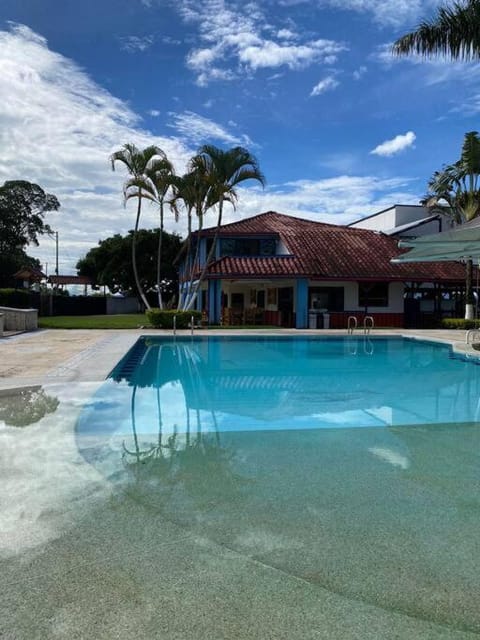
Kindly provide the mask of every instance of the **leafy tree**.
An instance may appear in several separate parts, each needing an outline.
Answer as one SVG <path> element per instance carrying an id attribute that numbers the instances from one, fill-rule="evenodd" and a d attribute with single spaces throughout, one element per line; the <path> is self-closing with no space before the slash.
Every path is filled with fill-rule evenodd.
<path id="1" fill-rule="evenodd" d="M 47 193 L 37 184 L 26 181 L 7 181 L 0 188 L 0 281 L 5 285 L 12 275 L 23 266 L 40 266 L 38 260 L 29 257 L 25 252 L 25 248 L 30 244 L 39 245 L 38 239 L 40 235 L 53 233 L 51 229 L 44 221 L 45 213 L 59 209 L 60 203 L 55 196 Z"/>
<path id="2" fill-rule="evenodd" d="M 153 199 L 150 193 L 145 190 L 140 181 L 148 183 L 150 189 L 154 192 L 154 186 L 146 174 L 149 171 L 154 170 L 155 166 L 166 159 L 164 152 L 158 147 L 154 146 L 150 146 L 143 150 L 138 149 L 134 144 L 128 143 L 119 150 L 113 153 L 110 158 L 113 171 L 117 162 L 124 164 L 128 171 L 130 178 L 125 182 L 124 189 L 124 195 L 125 205 L 129 198 L 134 197 L 138 199 L 136 218 L 131 245 L 131 258 L 135 284 L 139 295 L 146 308 L 149 309 L 150 305 L 143 291 L 138 273 L 137 262 L 137 238 L 143 198 Z"/>
<path id="3" fill-rule="evenodd" d="M 445 55 L 457 60 L 471 60 L 480 58 L 480 0 L 467 0 L 463 2 L 455 2 L 450 6 L 440 7 L 435 17 L 430 21 L 423 21 L 415 31 L 405 35 L 396 41 L 393 46 L 393 52 L 397 55 L 419 54 L 426 56 Z"/>
<path id="4" fill-rule="evenodd" d="M 461 155 L 458 161 L 435 172 L 428 184 L 429 191 L 421 203 L 433 211 L 438 211 L 452 218 L 456 224 L 462 224 L 480 216 L 480 140 L 478 132 L 472 131 L 465 134 Z M 473 318 L 472 273 L 474 267 L 471 259 L 466 261 L 466 312 L 465 317 L 469 319 Z"/>
<path id="5" fill-rule="evenodd" d="M 138 290 L 131 260 L 131 249 L 134 231 L 130 231 L 127 236 L 115 235 L 99 242 L 97 246 L 89 250 L 84 258 L 80 259 L 76 265 L 79 275 L 89 276 L 99 286 L 107 286 L 112 293 L 121 293 L 134 295 Z M 155 291 L 157 284 L 155 258 L 158 240 L 159 229 L 139 230 L 137 234 L 137 274 L 142 291 Z M 162 270 L 163 278 L 161 285 L 163 294 L 168 297 L 174 296 L 177 290 L 178 276 L 173 263 L 182 243 L 179 235 L 163 232 Z"/>

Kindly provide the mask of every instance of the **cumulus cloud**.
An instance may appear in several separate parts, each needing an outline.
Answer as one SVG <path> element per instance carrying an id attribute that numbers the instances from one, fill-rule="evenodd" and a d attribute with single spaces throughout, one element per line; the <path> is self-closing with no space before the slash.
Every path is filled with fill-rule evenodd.
<path id="1" fill-rule="evenodd" d="M 186 60 L 187 65 L 197 76 L 197 85 L 204 86 L 215 80 L 231 80 L 243 73 L 251 73 L 263 68 L 277 68 L 283 66 L 292 70 L 306 67 L 315 63 L 331 64 L 337 59 L 337 55 L 348 48 L 344 43 L 325 39 L 311 39 L 305 38 L 301 43 L 300 38 L 292 29 L 282 28 L 276 31 L 272 28 L 259 6 L 251 4 L 241 8 L 232 5 L 227 8 L 224 3 L 217 0 L 208 0 L 199 4 L 189 0 L 182 0 L 177 7 L 181 16 L 186 22 L 198 25 L 200 45 L 190 51 Z"/>
<path id="2" fill-rule="evenodd" d="M 340 84 L 333 76 L 328 76 L 320 81 L 317 85 L 315 85 L 310 94 L 310 96 L 315 96 L 320 95 L 328 91 L 333 90 Z"/>
<path id="3" fill-rule="evenodd" d="M 389 157 L 403 151 L 412 146 L 416 138 L 415 132 L 409 131 L 405 134 L 399 134 L 392 139 L 384 142 L 376 147 L 369 153 L 385 157 Z"/>

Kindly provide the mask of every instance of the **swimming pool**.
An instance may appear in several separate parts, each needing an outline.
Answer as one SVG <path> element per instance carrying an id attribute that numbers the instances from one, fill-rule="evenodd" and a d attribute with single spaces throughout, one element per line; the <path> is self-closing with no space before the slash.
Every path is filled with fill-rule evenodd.
<path id="1" fill-rule="evenodd" d="M 20 441 L 28 456 L 25 470 L 49 470 L 36 496 L 29 491 L 32 503 L 45 502 L 37 521 L 45 528 L 43 542 L 28 552 L 16 553 L 0 564 L 0 585 L 7 598 L 0 607 L 0 633 L 14 637 L 116 637 L 209 639 L 365 639 L 466 640 L 480 634 L 480 552 L 480 427 L 477 417 L 480 366 L 453 353 L 448 346 L 416 340 L 302 337 L 204 337 L 170 339 L 141 338 L 96 390 L 69 384 L 70 403 L 41 400 L 45 415 L 37 424 L 15 429 L 8 457 L 15 472 L 12 483 L 18 487 L 19 463 L 15 463 Z M 17 538 L 22 537 L 25 518 L 20 504 L 14 530 Z M 64 397 L 54 386 L 44 392 L 48 398 Z M 66 420 L 75 415 L 74 438 Z M 14 602 L 10 616 L 5 614 L 5 603 Z"/>
<path id="2" fill-rule="evenodd" d="M 115 368 L 80 420 L 79 431 L 131 433 L 133 419 L 137 433 L 149 433 L 158 429 L 154 416 L 161 420 L 163 434 L 183 433 L 193 428 L 208 431 L 276 430 L 371 427 L 474 422 L 480 417 L 480 368 L 474 365 L 479 361 L 455 355 L 448 345 L 401 338 L 340 337 L 325 339 L 301 336 L 297 337 L 206 337 L 175 339 L 141 338 Z"/>

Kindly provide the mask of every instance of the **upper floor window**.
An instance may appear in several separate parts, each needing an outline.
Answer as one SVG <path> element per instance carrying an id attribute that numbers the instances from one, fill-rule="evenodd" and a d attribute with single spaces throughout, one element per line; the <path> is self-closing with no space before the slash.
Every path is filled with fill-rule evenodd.
<path id="1" fill-rule="evenodd" d="M 275 255 L 276 245 L 275 239 L 271 238 L 262 239 L 248 238 L 222 238 L 220 245 L 220 254 L 223 256 L 270 256 Z"/>

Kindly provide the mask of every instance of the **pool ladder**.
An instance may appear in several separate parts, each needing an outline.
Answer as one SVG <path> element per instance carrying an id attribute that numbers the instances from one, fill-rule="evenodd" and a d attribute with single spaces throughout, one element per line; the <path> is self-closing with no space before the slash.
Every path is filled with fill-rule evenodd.
<path id="1" fill-rule="evenodd" d="M 372 316 L 369 315 L 364 317 L 363 324 L 363 332 L 367 336 L 374 327 L 374 320 Z M 350 315 L 347 320 L 347 331 L 349 335 L 353 334 L 354 330 L 356 330 L 358 326 L 358 321 L 356 316 Z"/>
<path id="2" fill-rule="evenodd" d="M 176 336 L 177 327 L 176 326 L 176 321 L 177 317 L 175 314 L 173 317 L 173 335 Z M 191 334 L 193 337 L 194 329 L 194 317 L 192 314 L 190 322 Z"/>

